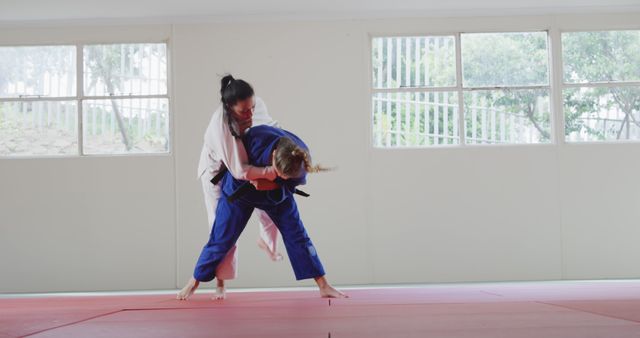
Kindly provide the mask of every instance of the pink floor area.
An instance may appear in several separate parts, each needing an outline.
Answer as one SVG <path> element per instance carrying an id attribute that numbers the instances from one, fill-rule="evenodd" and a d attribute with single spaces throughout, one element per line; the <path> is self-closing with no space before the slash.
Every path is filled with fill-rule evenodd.
<path id="1" fill-rule="evenodd" d="M 0 298 L 0 337 L 252 337 L 441 337 L 498 337 L 519 338 L 523 337 L 606 338 L 640 337 L 640 281 L 581 281 L 577 282 L 553 282 L 446 284 L 399 288 L 378 288 L 347 290 L 351 298 L 334 300 L 319 299 L 314 291 L 232 292 L 224 302 L 211 300 L 209 291 L 200 292 L 188 301 L 175 301 L 172 295 L 62 296 Z"/>

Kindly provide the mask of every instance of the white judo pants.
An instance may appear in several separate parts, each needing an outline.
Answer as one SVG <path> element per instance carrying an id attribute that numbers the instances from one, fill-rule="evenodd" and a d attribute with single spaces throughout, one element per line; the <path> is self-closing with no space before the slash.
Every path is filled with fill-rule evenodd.
<path id="1" fill-rule="evenodd" d="M 208 229 L 210 234 L 216 215 L 216 209 L 221 193 L 220 189 L 218 185 L 214 185 L 210 182 L 211 176 L 204 174 L 201 179 L 203 189 L 208 221 Z M 266 244 L 272 255 L 276 253 L 277 240 L 278 230 L 276 226 L 265 212 L 259 209 L 254 210 L 258 215 L 260 227 L 260 236 Z M 223 280 L 229 280 L 237 277 L 237 245 L 234 245 L 217 268 L 216 273 L 216 278 Z"/>

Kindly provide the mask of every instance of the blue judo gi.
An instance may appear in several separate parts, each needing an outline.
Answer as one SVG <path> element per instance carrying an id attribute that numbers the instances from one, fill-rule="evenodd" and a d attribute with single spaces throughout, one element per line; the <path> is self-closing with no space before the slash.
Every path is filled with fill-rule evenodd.
<path id="1" fill-rule="evenodd" d="M 253 189 L 232 202 L 226 200 L 236 189 L 246 181 L 235 179 L 228 171 L 220 182 L 222 195 L 217 205 L 216 214 L 209 240 L 202 250 L 194 271 L 194 278 L 199 281 L 206 282 L 214 279 L 216 268 L 239 238 L 255 208 L 264 210 L 278 228 L 282 236 L 296 279 L 299 280 L 323 276 L 325 273 L 315 248 L 302 223 L 294 197 L 295 187 L 306 183 L 306 174 L 300 178 L 284 180 L 280 178 L 276 179 L 281 188 L 268 191 L 260 191 Z M 281 137 L 288 137 L 304 149 L 309 149 L 300 138 L 289 132 L 272 126 L 261 125 L 249 129 L 243 137 L 243 141 L 251 165 L 262 167 L 272 165 L 272 153 Z"/>

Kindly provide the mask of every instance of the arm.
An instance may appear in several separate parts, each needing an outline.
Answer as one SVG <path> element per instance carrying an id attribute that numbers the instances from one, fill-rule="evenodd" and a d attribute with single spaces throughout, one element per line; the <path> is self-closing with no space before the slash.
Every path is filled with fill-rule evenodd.
<path id="1" fill-rule="evenodd" d="M 214 120 L 207 131 L 205 141 L 214 153 L 215 152 L 219 156 L 233 177 L 242 180 L 251 180 L 262 179 L 274 180 L 277 176 L 273 167 L 256 167 L 249 164 L 247 153 L 241 140 L 237 139 L 233 136 L 224 120 L 224 115 L 220 109 L 218 118 Z"/>
<path id="2" fill-rule="evenodd" d="M 251 180 L 251 184 L 259 191 L 270 190 L 278 189 L 280 186 L 284 186 L 288 190 L 292 192 L 295 191 L 296 187 L 300 185 L 306 185 L 306 175 L 300 178 L 286 179 L 288 180 L 277 179 L 274 181 L 264 180 L 266 179 Z"/>
<path id="3" fill-rule="evenodd" d="M 256 180 L 252 180 L 251 183 L 256 189 L 257 190 L 261 191 L 278 189 L 280 186 L 278 183 L 264 179 L 260 179 Z"/>

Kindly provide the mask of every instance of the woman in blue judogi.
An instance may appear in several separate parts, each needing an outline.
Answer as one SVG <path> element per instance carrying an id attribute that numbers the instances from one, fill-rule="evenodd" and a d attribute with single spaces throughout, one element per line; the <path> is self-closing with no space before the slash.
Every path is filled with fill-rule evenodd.
<path id="1" fill-rule="evenodd" d="M 227 253 L 235 244 L 246 225 L 254 209 L 257 208 L 265 211 L 275 224 L 282 235 L 289 258 L 297 280 L 313 278 L 318 285 L 322 297 L 345 297 L 345 295 L 331 286 L 326 280 L 324 270 L 316 250 L 301 221 L 294 195 L 297 186 L 306 183 L 306 173 L 324 170 L 318 166 L 312 166 L 308 148 L 300 138 L 290 132 L 274 127 L 264 125 L 251 128 L 242 138 L 251 165 L 259 167 L 274 166 L 279 177 L 273 182 L 251 182 L 259 188 L 246 189 L 248 181 L 237 180 L 227 172 L 221 182 L 222 197 L 218 203 L 215 219 L 208 243 L 204 247 L 196 265 L 193 277 L 185 288 L 188 292 L 187 297 L 193 293 L 200 282 L 208 282 L 215 278 L 216 269 Z M 239 189 L 247 191 L 239 196 L 234 195 Z"/>

